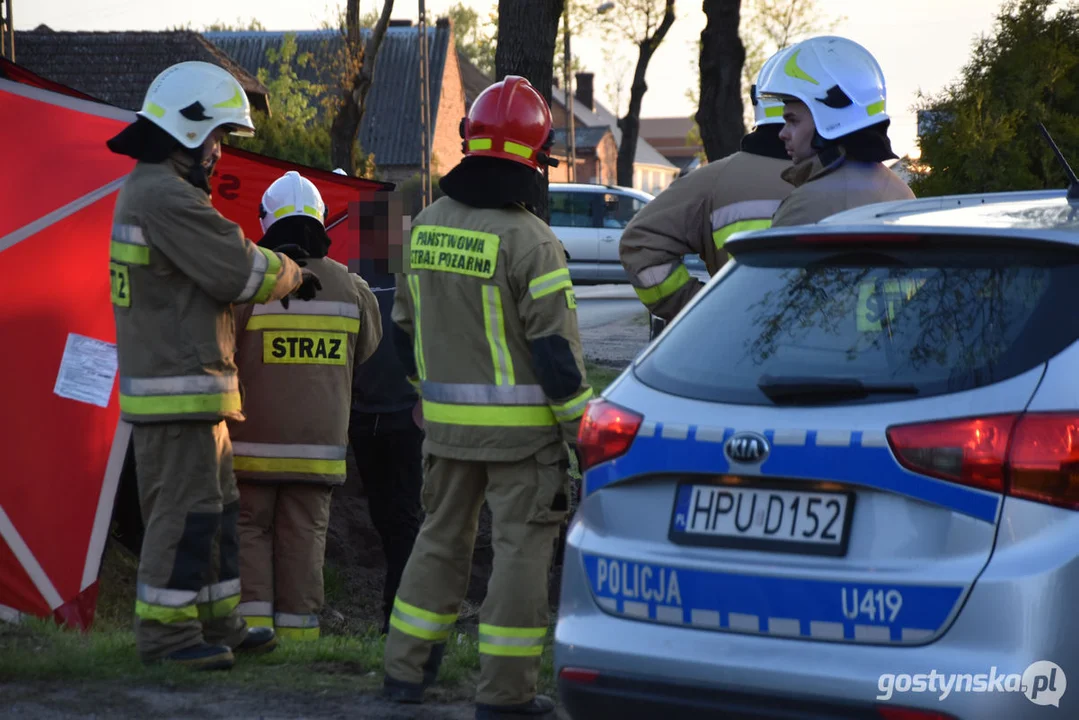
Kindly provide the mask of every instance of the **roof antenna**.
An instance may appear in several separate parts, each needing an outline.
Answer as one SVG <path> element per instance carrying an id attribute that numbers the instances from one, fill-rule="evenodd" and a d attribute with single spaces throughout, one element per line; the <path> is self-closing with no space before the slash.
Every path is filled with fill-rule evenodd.
<path id="1" fill-rule="evenodd" d="M 1039 123 L 1038 125 L 1062 167 L 1069 182 L 1069 186 L 1067 196 L 1067 200 L 1079 200 L 1079 181 L 1069 164 L 1043 123 Z"/>

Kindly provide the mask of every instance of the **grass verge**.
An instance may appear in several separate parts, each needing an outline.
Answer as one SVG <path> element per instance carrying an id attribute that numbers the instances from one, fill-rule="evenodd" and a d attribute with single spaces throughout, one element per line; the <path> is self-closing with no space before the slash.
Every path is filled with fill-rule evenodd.
<path id="1" fill-rule="evenodd" d="M 0 681 L 75 683 L 82 681 L 119 681 L 128 686 L 156 686 L 181 689 L 245 686 L 271 690 L 373 692 L 381 685 L 384 641 L 375 628 L 354 635 L 325 635 L 315 642 L 281 644 L 272 654 L 256 657 L 240 656 L 233 670 L 226 673 L 201 673 L 165 665 L 146 667 L 138 659 L 132 626 L 136 579 L 137 559 L 115 542 L 108 543 L 99 580 L 100 591 L 93 630 L 82 633 L 59 628 L 50 621 L 29 619 L 16 626 L 0 622 Z M 471 700 L 479 667 L 478 643 L 473 629 L 454 635 L 449 642 L 436 686 L 429 691 L 432 702 Z M 542 656 L 539 692 L 557 697 L 553 672 L 553 654 L 550 645 L 551 632 Z M 597 396 L 622 372 L 618 369 L 589 363 L 585 369 Z M 344 592 L 344 582 L 336 568 L 328 564 L 326 582 L 327 600 Z"/>

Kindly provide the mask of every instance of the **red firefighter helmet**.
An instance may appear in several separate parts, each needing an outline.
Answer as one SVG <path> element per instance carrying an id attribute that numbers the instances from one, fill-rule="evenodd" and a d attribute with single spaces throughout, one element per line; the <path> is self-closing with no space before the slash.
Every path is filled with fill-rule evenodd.
<path id="1" fill-rule="evenodd" d="M 465 156 L 489 156 L 521 163 L 539 172 L 546 166 L 551 167 L 559 164 L 548 155 L 553 142 L 551 111 L 546 101 L 524 77 L 510 75 L 486 89 L 476 98 L 467 117 L 462 120 L 460 129 Z"/>

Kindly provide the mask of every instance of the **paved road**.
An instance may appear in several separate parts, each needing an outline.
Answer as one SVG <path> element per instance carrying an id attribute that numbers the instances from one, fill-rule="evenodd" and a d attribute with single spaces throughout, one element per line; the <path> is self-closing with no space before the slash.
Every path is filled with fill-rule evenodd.
<path id="1" fill-rule="evenodd" d="M 574 290 L 578 302 L 577 311 L 579 328 L 583 329 L 599 327 L 624 320 L 637 315 L 644 316 L 647 312 L 629 285 L 615 285 L 576 286 Z"/>

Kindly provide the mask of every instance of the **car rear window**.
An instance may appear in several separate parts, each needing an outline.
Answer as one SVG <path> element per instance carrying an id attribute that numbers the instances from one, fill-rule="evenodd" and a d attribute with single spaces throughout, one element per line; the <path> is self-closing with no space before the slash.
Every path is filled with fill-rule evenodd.
<path id="1" fill-rule="evenodd" d="M 768 405 L 781 402 L 760 387 L 810 378 L 907 388 L 907 394 L 838 398 L 826 404 L 871 402 L 937 395 L 980 387 L 1012 377 L 1045 362 L 1079 337 L 1079 255 L 1069 249 L 970 249 L 969 241 L 962 246 L 854 251 L 840 249 L 760 250 L 740 253 L 728 271 L 641 361 L 635 371 L 643 383 L 672 394 L 726 403 Z"/>

